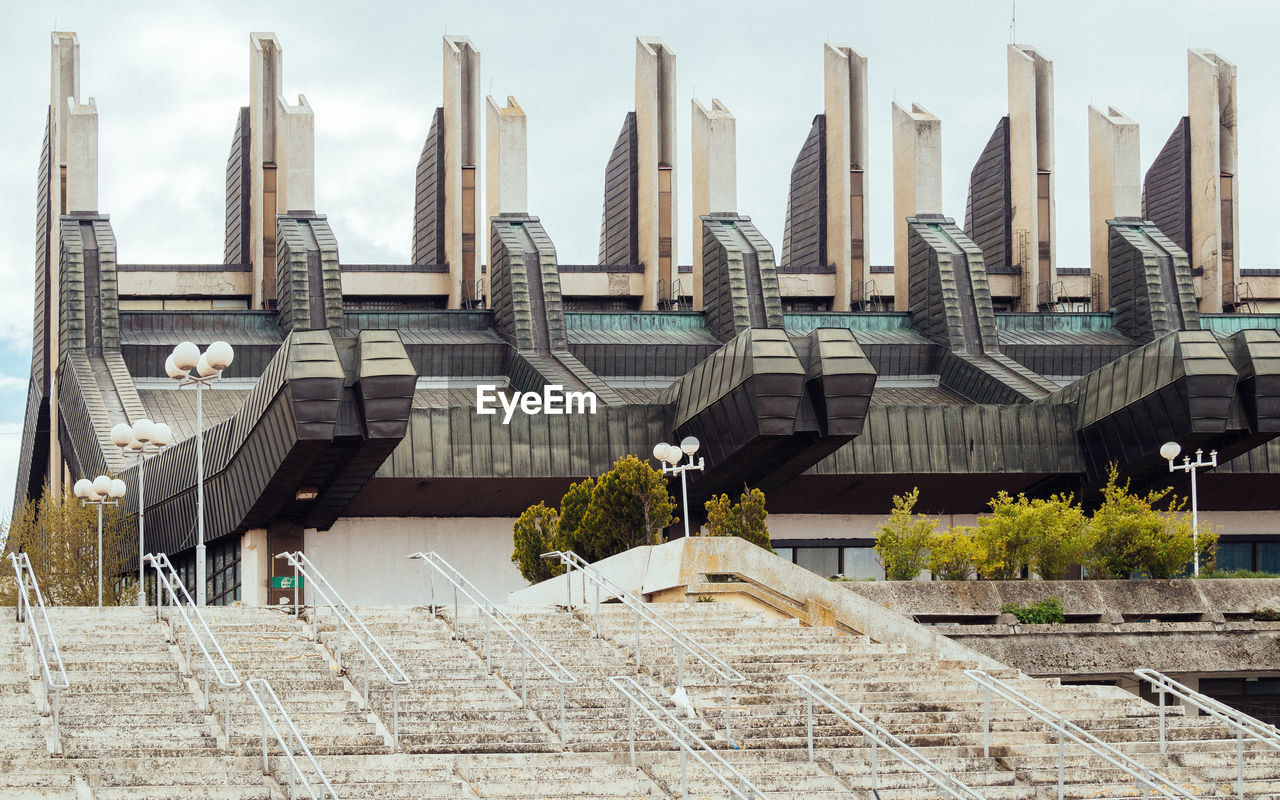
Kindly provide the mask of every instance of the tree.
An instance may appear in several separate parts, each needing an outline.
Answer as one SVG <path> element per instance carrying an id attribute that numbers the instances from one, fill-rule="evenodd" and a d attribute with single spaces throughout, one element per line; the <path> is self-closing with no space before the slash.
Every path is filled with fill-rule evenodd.
<path id="1" fill-rule="evenodd" d="M 1138 495 L 1130 491 L 1130 482 L 1118 484 L 1118 468 L 1112 463 L 1103 493 L 1103 501 L 1089 522 L 1097 540 L 1088 567 L 1098 577 L 1121 579 L 1140 574 L 1150 578 L 1170 578 L 1184 575 L 1195 554 L 1197 538 L 1202 564 L 1211 568 L 1218 534 L 1215 530 L 1201 530 L 1198 537 L 1194 536 L 1191 515 L 1186 510 L 1186 500 L 1175 495 L 1167 488 Z M 1156 507 L 1161 504 L 1166 507 L 1163 511 Z"/>
<path id="2" fill-rule="evenodd" d="M 596 483 L 595 478 L 588 478 L 580 482 L 572 484 L 561 500 L 559 525 L 560 543 L 563 549 L 573 551 L 588 561 L 595 561 L 601 558 L 598 539 L 590 534 L 583 524 Z"/>
<path id="3" fill-rule="evenodd" d="M 47 605 L 97 605 L 98 567 L 97 508 L 83 505 L 69 493 L 55 501 L 47 486 L 39 500 L 28 500 L 11 523 L 3 554 L 6 563 L 10 552 L 25 552 L 28 556 Z M 103 508 L 102 564 L 102 596 L 104 606 L 132 603 L 136 596 L 136 577 L 133 573 L 136 538 L 135 522 L 117 506 L 109 505 Z M 16 584 L 12 579 L 0 583 L 0 605 L 16 604 Z M 12 574 L 11 564 L 5 563 L 0 566 L 6 574 Z"/>
<path id="4" fill-rule="evenodd" d="M 1083 560 L 1092 543 L 1084 511 L 1070 494 L 1030 499 L 1021 493 L 1015 498 L 1002 490 L 989 503 L 990 513 L 980 516 L 974 539 L 975 566 L 984 579 L 1006 580 L 1019 578 L 1024 568 L 1036 573 L 1044 580 L 1063 579 L 1070 566 Z"/>
<path id="5" fill-rule="evenodd" d="M 706 534 L 710 536 L 736 536 L 772 552 L 768 529 L 765 521 L 768 515 L 765 505 L 765 495 L 760 489 L 749 489 L 744 486 L 744 492 L 740 496 L 739 501 L 731 504 L 728 496 L 724 494 L 714 497 L 705 503 L 707 518 Z"/>
<path id="6" fill-rule="evenodd" d="M 543 553 L 559 549 L 559 529 L 560 517 L 556 509 L 547 507 L 542 501 L 522 513 L 513 525 L 513 538 L 514 548 L 511 559 L 526 580 L 537 583 L 564 572 L 563 565 L 558 561 L 547 560 L 540 557 Z"/>
<path id="7" fill-rule="evenodd" d="M 1093 544 L 1093 536 L 1084 512 L 1072 494 L 1062 495 L 1054 494 L 1047 500 L 1036 500 L 1031 504 L 1035 510 L 1036 523 L 1029 556 L 1029 567 L 1044 580 L 1065 580 L 1069 568 L 1084 561 Z"/>
<path id="8" fill-rule="evenodd" d="M 668 491 L 666 481 L 662 474 L 634 455 L 628 455 L 615 462 L 611 470 L 600 477 L 595 483 L 582 525 L 596 541 L 598 557 L 602 558 L 639 546 L 659 543 L 661 530 L 677 521 L 674 516 L 675 504 Z"/>
<path id="9" fill-rule="evenodd" d="M 893 497 L 893 509 L 888 520 L 878 528 L 875 548 L 888 580 L 912 580 L 927 566 L 929 555 L 929 544 L 939 520 L 912 513 L 920 494 L 917 486 L 910 493 Z"/>
<path id="10" fill-rule="evenodd" d="M 967 526 L 958 526 L 933 535 L 929 543 L 929 552 L 928 567 L 935 577 L 941 580 L 968 580 L 974 571 L 973 557 L 974 553 L 973 534 L 975 528 Z"/>

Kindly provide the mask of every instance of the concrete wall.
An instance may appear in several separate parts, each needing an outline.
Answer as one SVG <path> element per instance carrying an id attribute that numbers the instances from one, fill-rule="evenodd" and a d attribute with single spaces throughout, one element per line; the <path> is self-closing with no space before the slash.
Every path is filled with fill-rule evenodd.
<path id="1" fill-rule="evenodd" d="M 461 572 L 494 602 L 503 603 L 509 593 L 528 585 L 511 562 L 513 518 L 342 518 L 328 532 L 307 531 L 304 551 L 349 603 L 378 604 L 428 603 L 428 570 L 420 561 L 407 559 L 409 553 L 434 550 Z M 436 579 L 437 600 L 442 603 L 446 596 L 443 579 Z"/>
<path id="2" fill-rule="evenodd" d="M 350 272 L 344 271 L 341 275 L 343 296 L 387 296 L 406 295 L 411 296 L 434 295 L 448 295 L 451 287 L 451 277 L 448 273 L 434 272 Z"/>
<path id="3" fill-rule="evenodd" d="M 158 271 L 117 271 L 118 292 L 121 297 L 204 296 L 253 295 L 253 273 L 244 271 L 188 272 Z"/>

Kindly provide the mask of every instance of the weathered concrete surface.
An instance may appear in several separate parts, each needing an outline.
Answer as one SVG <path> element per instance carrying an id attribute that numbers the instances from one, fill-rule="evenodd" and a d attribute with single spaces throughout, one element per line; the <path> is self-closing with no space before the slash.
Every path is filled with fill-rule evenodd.
<path id="1" fill-rule="evenodd" d="M 1146 619 L 1221 621 L 1223 617 L 1249 617 L 1259 608 L 1280 609 L 1280 579 L 1179 580 L 894 582 L 844 582 L 840 587 L 900 614 L 920 618 L 993 623 L 1005 603 L 1024 605 L 1057 596 L 1069 620 L 1103 622 Z"/>

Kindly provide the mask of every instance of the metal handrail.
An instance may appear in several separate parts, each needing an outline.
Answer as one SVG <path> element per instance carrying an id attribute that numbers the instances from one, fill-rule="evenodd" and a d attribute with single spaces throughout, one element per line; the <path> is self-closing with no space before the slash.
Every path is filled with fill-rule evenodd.
<path id="1" fill-rule="evenodd" d="M 629 676 L 613 676 L 608 679 L 628 700 L 628 736 L 631 764 L 635 767 L 635 721 L 634 712 L 637 707 L 679 746 L 681 751 L 681 798 L 688 798 L 687 779 L 687 759 L 690 754 L 700 763 L 722 784 L 729 790 L 731 798 L 735 797 L 741 800 L 767 800 L 766 795 L 738 770 L 726 761 L 700 737 Z M 718 766 L 713 766 L 703 755 L 704 751 Z M 646 699 L 653 708 L 645 706 Z M 652 709 L 656 709 L 661 715 L 655 713 Z"/>
<path id="2" fill-rule="evenodd" d="M 458 626 L 459 618 L 458 595 L 459 591 L 482 612 L 486 619 L 484 653 L 487 669 L 492 672 L 490 637 L 491 627 L 497 626 L 521 651 L 521 668 L 522 680 L 521 697 L 523 705 L 527 708 L 528 662 L 531 658 L 558 686 L 561 741 L 567 743 L 565 701 L 566 686 L 578 683 L 577 678 L 571 673 L 548 651 L 517 623 L 502 611 L 464 576 L 437 553 L 433 551 L 428 553 L 418 552 L 408 555 L 409 559 L 420 559 L 433 569 L 429 573 L 431 608 L 436 609 L 434 576 L 437 571 L 453 586 L 454 614 L 454 639 L 460 638 Z"/>
<path id="3" fill-rule="evenodd" d="M 1165 711 L 1166 705 L 1165 694 L 1171 694 L 1180 701 L 1192 705 L 1225 723 L 1236 731 L 1237 747 L 1237 796 L 1243 799 L 1244 773 L 1243 742 L 1245 735 L 1280 752 L 1280 732 L 1276 728 L 1189 687 L 1155 670 L 1140 667 L 1133 674 L 1150 683 L 1159 695 L 1160 723 L 1160 748 L 1162 753 L 1167 752 Z"/>
<path id="4" fill-rule="evenodd" d="M 1145 766 L 1066 719 L 1061 713 L 1051 710 L 1005 683 L 981 670 L 965 670 L 965 675 L 979 684 L 984 691 L 984 756 L 989 756 L 990 742 L 990 695 L 996 694 L 1057 732 L 1058 754 L 1058 799 L 1062 800 L 1064 779 L 1064 757 L 1065 739 L 1070 738 L 1090 753 L 1103 759 L 1166 798 L 1188 800 L 1199 800 L 1196 796 L 1169 779 Z"/>
<path id="5" fill-rule="evenodd" d="M 342 669 L 343 636 L 342 631 L 345 626 L 363 652 L 362 658 L 364 670 L 362 699 L 365 709 L 369 708 L 370 663 L 378 668 L 391 689 L 393 704 L 393 716 L 392 737 L 397 750 L 399 745 L 398 716 L 399 706 L 398 697 L 399 689 L 410 686 L 410 680 L 377 638 L 302 551 L 279 553 L 275 558 L 283 558 L 295 569 L 294 608 L 296 617 L 299 608 L 297 575 L 302 575 L 308 583 L 329 606 L 336 620 L 337 647 L 336 660 L 338 668 Z M 312 627 L 314 638 L 319 641 L 318 617 Z"/>
<path id="6" fill-rule="evenodd" d="M 787 679 L 797 686 L 806 697 L 807 713 L 807 735 L 808 757 L 811 764 L 814 760 L 814 728 L 813 705 L 816 700 L 871 742 L 872 792 L 878 792 L 878 748 L 881 747 L 930 781 L 949 797 L 955 800 L 986 800 L 981 795 L 842 699 L 824 685 L 805 674 L 790 674 Z"/>
<path id="7" fill-rule="evenodd" d="M 9 554 L 18 585 L 16 604 L 17 622 L 26 622 L 27 632 L 32 645 L 31 678 L 41 678 L 43 694 L 38 700 L 37 711 L 42 715 L 52 716 L 54 739 L 60 744 L 59 710 L 60 704 L 60 692 L 70 686 L 57 642 L 48 615 L 28 553 L 22 552 Z M 27 589 L 34 591 L 36 602 L 33 607 Z M 50 646 L 45 647 L 46 637 Z M 40 623 L 36 621 L 37 611 Z"/>
<path id="8" fill-rule="evenodd" d="M 338 796 L 318 763 L 286 712 L 268 681 L 261 678 L 253 678 L 245 682 L 246 691 L 259 710 L 261 726 L 261 740 L 263 764 L 262 770 L 264 775 L 269 774 L 267 731 L 268 725 L 274 734 L 281 750 L 291 767 L 289 791 L 290 798 L 296 798 L 296 784 L 300 783 L 311 800 L 338 800 Z M 299 747 L 317 776 L 321 791 L 319 797 L 293 754 L 295 744 Z M 259 693 L 260 688 L 282 718 L 290 738 L 288 743 L 271 717 Z"/>
<path id="9" fill-rule="evenodd" d="M 747 681 L 743 675 L 664 618 L 652 611 L 644 601 L 619 586 L 597 569 L 572 551 L 553 551 L 540 555 L 544 559 L 558 559 L 566 569 L 567 607 L 572 609 L 573 586 L 571 578 L 574 568 L 578 569 L 584 580 L 590 580 L 595 587 L 596 636 L 600 639 L 600 592 L 601 588 L 618 599 L 635 613 L 635 662 L 637 671 L 641 669 L 640 624 L 642 619 L 668 638 L 675 646 L 677 677 L 677 691 L 683 688 L 683 654 L 687 653 L 706 665 L 723 683 L 725 695 L 725 737 L 732 742 L 730 720 L 732 699 L 730 686 Z M 586 587 L 584 582 L 581 595 L 585 604 Z"/>
<path id="10" fill-rule="evenodd" d="M 186 628 L 181 644 L 189 676 L 194 676 L 190 656 L 190 643 L 193 638 L 203 657 L 204 664 L 202 677 L 205 714 L 210 712 L 210 674 L 225 693 L 224 728 L 230 743 L 230 691 L 241 686 L 241 680 L 210 629 L 199 608 L 193 601 L 180 576 L 165 553 L 144 555 L 144 562 L 148 562 L 155 568 L 157 581 L 156 600 L 156 620 L 161 620 L 161 605 L 177 609 Z M 178 634 L 171 612 L 166 611 L 164 617 L 169 626 L 171 641 L 178 644 Z"/>

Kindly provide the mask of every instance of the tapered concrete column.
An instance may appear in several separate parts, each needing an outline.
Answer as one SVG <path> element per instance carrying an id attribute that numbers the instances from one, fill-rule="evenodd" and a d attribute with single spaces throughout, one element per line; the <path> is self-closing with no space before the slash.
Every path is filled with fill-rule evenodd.
<path id="1" fill-rule="evenodd" d="M 1236 67 L 1209 50 L 1188 50 L 1188 110 L 1190 130 L 1190 190 L 1191 236 L 1187 249 L 1193 271 L 1198 267 L 1204 271 L 1202 277 L 1196 279 L 1200 310 L 1207 313 L 1220 313 L 1225 306 L 1234 306 L 1239 259 L 1236 246 L 1239 241 L 1237 203 Z"/>
<path id="2" fill-rule="evenodd" d="M 499 106 L 494 97 L 488 96 L 486 106 L 486 167 L 485 180 L 487 221 L 502 214 L 527 214 L 527 117 L 514 97 L 508 96 L 506 107 Z M 495 264 L 491 237 L 486 237 L 489 242 L 488 264 Z"/>
<path id="3" fill-rule="evenodd" d="M 692 285 L 693 310 L 700 311 L 703 307 L 703 229 L 702 216 L 715 213 L 737 213 L 736 176 L 736 119 L 719 99 L 712 100 L 712 109 L 708 110 L 694 98 L 692 105 L 693 248 Z"/>
<path id="4" fill-rule="evenodd" d="M 1057 299 L 1046 294 L 1056 279 L 1056 214 L 1054 196 L 1053 63 L 1032 47 L 1010 44 L 1007 49 L 1009 118 L 1009 195 L 1012 243 L 1012 263 L 1022 266 L 1023 308 L 1036 310 L 1042 302 L 1052 303 Z"/>
<path id="5" fill-rule="evenodd" d="M 480 53 L 466 36 L 445 36 L 443 43 L 443 110 L 445 176 L 444 180 L 445 198 L 444 225 L 446 259 L 449 266 L 451 283 L 448 304 L 450 308 L 460 308 L 477 298 L 477 280 L 481 275 L 477 255 L 477 233 L 488 229 L 481 221 L 480 186 L 481 124 Z"/>
<path id="6" fill-rule="evenodd" d="M 917 103 L 909 109 L 895 102 L 892 105 L 893 127 L 894 241 L 894 306 L 897 311 L 909 311 L 908 281 L 909 251 L 907 218 L 925 214 L 942 214 L 941 167 L 941 121 Z"/>
<path id="7" fill-rule="evenodd" d="M 635 97 L 637 157 L 637 191 L 638 255 L 645 268 L 641 309 L 650 310 L 671 299 L 672 278 L 676 277 L 677 233 L 676 170 L 676 57 L 659 38 L 637 37 L 636 45 Z"/>
<path id="8" fill-rule="evenodd" d="M 1098 283 L 1098 307 L 1093 311 L 1105 311 L 1110 307 L 1109 284 L 1109 249 L 1110 231 L 1106 220 L 1123 217 L 1137 217 L 1141 215 L 1141 177 L 1139 153 L 1139 125 L 1112 106 L 1104 110 L 1089 106 L 1089 165 L 1091 262 L 1090 269 L 1092 280 Z"/>
<path id="9" fill-rule="evenodd" d="M 87 105 L 78 104 L 74 99 L 68 98 L 65 120 L 66 136 L 66 212 L 96 212 L 98 208 L 98 115 L 94 99 L 90 97 Z"/>
<path id="10" fill-rule="evenodd" d="M 258 607 L 267 605 L 271 559 L 267 541 L 267 529 L 250 529 L 241 536 L 241 601 L 244 605 Z"/>
<path id="11" fill-rule="evenodd" d="M 283 98 L 277 98 L 276 150 L 278 161 L 277 202 L 277 214 L 295 211 L 315 211 L 314 128 L 314 114 L 306 98 L 300 95 L 296 106 L 288 105 Z"/>
<path id="12" fill-rule="evenodd" d="M 866 180 L 868 113 L 867 94 L 867 58 L 845 45 L 827 43 L 824 47 L 824 106 L 826 149 L 826 230 L 828 259 L 836 268 L 832 311 L 848 311 L 851 307 L 853 284 L 861 285 L 870 278 L 867 246 L 870 221 Z"/>

